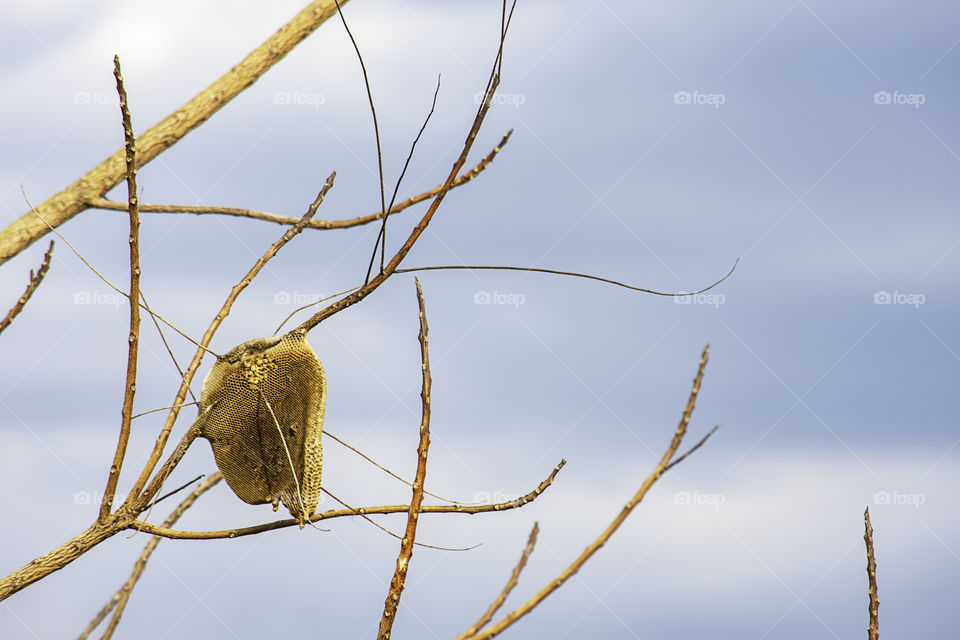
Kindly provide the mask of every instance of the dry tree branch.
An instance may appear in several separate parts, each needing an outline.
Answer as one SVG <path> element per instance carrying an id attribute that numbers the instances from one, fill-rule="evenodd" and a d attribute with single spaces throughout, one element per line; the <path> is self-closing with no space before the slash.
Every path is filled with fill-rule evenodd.
<path id="1" fill-rule="evenodd" d="M 298 525 L 297 519 L 287 519 L 248 527 L 216 531 L 190 531 L 176 530 L 140 521 L 129 523 L 128 528 L 173 539 L 196 540 L 236 538 Z M 495 504 L 477 505 L 433 505 L 421 506 L 420 513 L 457 513 L 470 515 L 479 513 L 494 512 L 520 508 L 533 501 L 551 486 L 556 476 L 565 464 L 565 460 L 562 460 L 534 490 L 514 500 Z M 403 513 L 409 513 L 410 505 L 392 505 L 332 510 L 312 515 L 310 521 L 315 522 L 341 517 Z"/>
<path id="2" fill-rule="evenodd" d="M 876 565 L 873 541 L 873 530 L 869 514 L 869 508 L 866 508 L 864 515 L 865 529 L 864 540 L 866 545 L 868 582 L 869 614 L 868 640 L 877 640 L 879 636 L 878 614 L 879 602 L 876 577 Z"/>
<path id="3" fill-rule="evenodd" d="M 484 99 L 481 104 L 466 138 L 460 155 L 453 165 L 443 186 L 421 219 L 415 226 L 406 240 L 397 251 L 383 270 L 359 289 L 316 313 L 298 326 L 293 332 L 306 333 L 325 319 L 359 302 L 374 291 L 394 273 L 429 224 L 466 160 L 488 111 L 500 79 L 500 70 L 502 65 L 503 47 L 510 22 L 509 17 L 502 25 L 497 53 L 484 95 Z M 515 5 L 515 0 L 509 13 L 511 19 Z"/>
<path id="4" fill-rule="evenodd" d="M 461 640 L 474 634 L 488 624 L 495 614 L 502 606 L 509 594 L 518 582 L 519 575 L 525 567 L 529 557 L 532 553 L 536 544 L 539 531 L 538 523 L 535 523 L 530 533 L 527 544 L 520 558 L 503 590 L 477 622 L 467 630 L 457 636 L 454 640 Z"/>
<path id="5" fill-rule="evenodd" d="M 87 529 L 53 550 L 34 559 L 22 567 L 12 572 L 0 581 L 0 602 L 4 599 L 65 566 L 82 555 L 95 546 L 114 535 L 118 530 L 109 523 L 96 522 Z"/>
<path id="6" fill-rule="evenodd" d="M 233 207 L 200 205 L 140 204 L 140 213 L 172 213 L 201 215 L 206 214 L 217 214 L 256 219 L 286 225 L 296 224 L 298 218 L 255 210 Z M 306 228 L 322 230 L 343 229 L 364 225 L 385 218 L 382 212 L 375 213 L 344 220 L 311 220 Z M 512 133 L 511 129 L 501 140 L 496 147 L 475 166 L 458 177 L 449 188 L 453 189 L 469 182 L 486 169 L 509 139 Z M 444 188 L 443 183 L 430 190 L 414 196 L 388 208 L 388 215 L 393 215 L 425 200 L 435 197 Z M 98 197 L 90 199 L 86 204 L 91 208 L 116 211 L 127 211 L 127 204 Z"/>
<path id="7" fill-rule="evenodd" d="M 97 628 L 110 612 L 115 610 L 110 622 L 102 637 L 104 640 L 111 638 L 123 613 L 132 591 L 142 574 L 153 552 L 162 538 L 154 535 L 149 541 L 138 559 L 130 576 L 124 584 L 111 598 L 98 613 L 79 636 L 77 640 L 85 640 Z M 215 485 L 222 479 L 222 475 L 219 471 L 211 475 L 187 496 L 171 513 L 164 522 L 164 526 L 173 526 L 186 510 L 192 506 L 196 499 Z"/>
<path id="8" fill-rule="evenodd" d="M 137 376 L 138 351 L 140 335 L 139 299 L 140 295 L 139 218 L 136 178 L 136 143 L 118 56 L 114 56 L 114 71 L 121 112 L 125 144 L 126 179 L 128 188 L 128 195 L 130 262 L 130 289 L 129 293 L 130 321 L 127 367 L 121 416 L 121 427 L 114 459 L 109 470 L 108 478 L 99 512 L 99 522 L 105 522 L 110 513 L 129 439 Z"/>
<path id="9" fill-rule="evenodd" d="M 19 314 L 38 287 L 49 269 L 52 252 L 54 248 L 54 242 L 52 239 L 50 244 L 36 273 L 31 270 L 28 284 L 24 292 L 0 323 L 0 333 L 7 328 L 15 317 Z"/>
<path id="10" fill-rule="evenodd" d="M 389 640 L 402 592 L 405 586 L 405 580 L 412 555 L 420 509 L 423 503 L 427 459 L 430 442 L 431 392 L 431 379 L 428 350 L 428 328 L 423 293 L 419 280 L 415 280 L 419 312 L 419 340 L 421 348 L 422 378 L 421 403 L 422 407 L 422 417 L 418 450 L 418 460 L 411 500 L 408 512 L 406 528 L 398 556 L 395 570 L 386 599 L 378 633 L 378 640 Z"/>
<path id="11" fill-rule="evenodd" d="M 182 106 L 142 134 L 139 138 L 137 167 L 142 167 L 204 122 L 259 78 L 336 12 L 335 0 L 314 0 L 230 70 Z M 41 204 L 38 209 L 42 216 L 55 227 L 88 208 L 90 199 L 100 198 L 121 181 L 125 174 L 124 150 L 119 150 L 76 181 Z M 49 229 L 29 211 L 0 232 L 0 266 L 47 233 Z"/>
<path id="12" fill-rule="evenodd" d="M 472 640 L 486 640 L 499 634 L 531 611 L 575 574 L 611 537 L 647 494 L 649 490 L 666 470 L 684 438 L 700 387 L 709 355 L 709 344 L 703 352 L 687 405 L 669 446 L 654 470 L 648 477 L 637 492 L 625 505 L 619 513 L 597 539 L 587 546 L 577 559 L 524 604 L 508 614 L 497 623 L 478 633 L 463 637 Z"/>
<path id="13" fill-rule="evenodd" d="M 146 213 L 216 214 L 250 218 L 286 225 L 296 224 L 298 218 L 249 209 L 222 206 L 158 204 L 140 204 L 140 212 Z M 385 217 L 381 211 L 375 213 L 344 220 L 311 220 L 306 228 L 323 230 L 351 228 L 379 220 Z M 501 140 L 496 147 L 473 168 L 460 175 L 451 186 L 451 190 L 471 181 L 488 166 L 507 142 L 512 134 L 512 129 Z M 412 197 L 389 208 L 388 215 L 392 215 L 437 195 L 444 188 L 442 184 L 430 190 Z M 90 208 L 118 211 L 126 211 L 127 207 L 124 203 L 102 198 L 93 198 L 87 202 Z"/>

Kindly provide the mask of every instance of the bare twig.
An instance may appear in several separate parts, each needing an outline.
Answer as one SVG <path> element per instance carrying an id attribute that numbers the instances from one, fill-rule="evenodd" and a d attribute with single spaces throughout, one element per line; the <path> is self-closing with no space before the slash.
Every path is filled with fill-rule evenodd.
<path id="1" fill-rule="evenodd" d="M 683 454 L 675 458 L 664 468 L 664 473 L 680 463 L 690 455 L 700 448 L 719 428 L 719 425 L 715 425 L 712 429 L 705 434 L 696 444 Z"/>
<path id="2" fill-rule="evenodd" d="M 864 515 L 865 531 L 864 538 L 867 555 L 867 559 L 869 614 L 868 640 L 877 640 L 879 636 L 878 614 L 879 602 L 876 577 L 876 565 L 873 541 L 873 530 L 869 513 L 869 508 L 866 508 Z"/>
<path id="3" fill-rule="evenodd" d="M 177 487 L 156 498 L 152 504 L 155 505 L 176 494 L 190 486 L 203 478 L 203 473 Z"/>
<path id="4" fill-rule="evenodd" d="M 625 505 L 619 513 L 597 539 L 587 546 L 577 559 L 525 603 L 508 614 L 498 622 L 484 630 L 466 637 L 472 640 L 486 640 L 498 635 L 536 607 L 574 575 L 611 537 L 642 500 L 651 488 L 666 470 L 684 438 L 700 387 L 709 355 L 709 344 L 703 352 L 687 405 L 669 446 L 654 470 L 648 477 L 637 492 Z"/>
<path id="5" fill-rule="evenodd" d="M 141 576 L 150 557 L 162 538 L 154 535 L 149 541 L 134 566 L 132 574 L 124 584 L 111 598 L 78 637 L 78 640 L 85 640 L 110 613 L 115 610 L 114 614 L 102 638 L 105 640 L 111 638 L 122 615 L 134 587 Z M 219 471 L 211 475 L 185 498 L 168 517 L 164 522 L 164 526 L 173 526 L 186 510 L 191 507 L 197 498 L 218 483 L 222 479 L 222 475 Z"/>
<path id="6" fill-rule="evenodd" d="M 299 525 L 297 519 L 287 519 L 248 527 L 216 531 L 191 531 L 175 530 L 140 521 L 129 523 L 128 528 L 175 539 L 194 540 L 236 538 Z M 563 459 L 533 491 L 514 500 L 495 504 L 473 505 L 428 505 L 420 507 L 420 513 L 448 513 L 473 514 L 501 511 L 520 508 L 533 501 L 551 486 L 556 476 L 565 464 Z M 310 520 L 314 522 L 342 517 L 385 514 L 409 513 L 409 505 L 390 505 L 332 510 L 312 515 Z"/>
<path id="7" fill-rule="evenodd" d="M 461 640 L 474 634 L 488 624 L 495 614 L 502 606 L 508 596 L 518 582 L 519 575 L 525 567 L 530 555 L 534 549 L 539 531 L 538 523 L 535 523 L 530 533 L 527 544 L 506 585 L 497 598 L 477 622 L 466 631 L 458 635 L 455 640 Z"/>
<path id="8" fill-rule="evenodd" d="M 19 314 L 38 287 L 49 269 L 52 252 L 54 248 L 54 242 L 52 239 L 50 244 L 36 273 L 31 270 L 28 284 L 24 292 L 7 314 L 0 322 L 0 332 L 7 328 L 15 317 Z"/>
<path id="9" fill-rule="evenodd" d="M 423 501 L 427 459 L 430 441 L 431 391 L 431 379 L 428 350 L 428 328 L 423 293 L 420 283 L 416 279 L 416 291 L 419 310 L 419 340 L 421 348 L 422 378 L 421 400 L 422 412 L 417 468 L 412 493 L 412 498 L 408 512 L 406 528 L 398 556 L 395 570 L 386 599 L 378 633 L 378 640 L 389 640 L 403 590 L 405 586 L 405 580 L 412 555 L 420 509 Z"/>
<path id="10" fill-rule="evenodd" d="M 582 273 L 532 267 L 502 266 L 474 265 L 450 265 L 403 268 L 396 269 L 394 273 L 406 273 L 436 270 L 499 270 L 532 272 L 581 278 L 593 280 L 615 285 L 631 290 L 662 296 L 673 297 L 681 297 L 701 294 L 719 285 L 731 276 L 740 261 L 738 257 L 730 270 L 721 278 L 715 282 L 703 288 L 693 292 L 663 292 L 631 285 L 610 279 Z"/>
<path id="11" fill-rule="evenodd" d="M 138 146 L 138 167 L 142 167 L 200 125 L 258 79 L 336 12 L 334 0 L 314 0 L 246 57 L 196 96 L 141 135 Z M 125 174 L 124 150 L 119 150 L 79 179 L 40 205 L 39 212 L 55 227 L 89 207 L 88 202 L 92 199 L 101 197 L 120 182 Z M 29 211 L 0 232 L 0 266 L 48 232 L 48 228 Z"/>
<path id="12" fill-rule="evenodd" d="M 216 214 L 250 218 L 286 225 L 296 224 L 298 218 L 249 209 L 221 206 L 158 204 L 140 203 L 140 213 L 201 214 Z M 380 220 L 384 217 L 383 211 L 344 220 L 312 220 L 307 224 L 308 229 L 326 230 L 351 228 Z M 449 189 L 453 189 L 469 182 L 486 169 L 510 138 L 512 129 L 501 140 L 480 162 L 471 169 L 459 175 Z M 389 216 L 398 213 L 414 205 L 434 197 L 443 189 L 444 183 L 430 190 L 421 193 L 388 208 Z M 91 208 L 126 212 L 127 204 L 98 197 L 90 199 L 86 204 Z"/>
<path id="13" fill-rule="evenodd" d="M 130 272 L 130 289 L 129 293 L 130 325 L 128 336 L 128 357 L 121 418 L 121 427 L 114 459 L 109 470 L 108 478 L 99 512 L 99 521 L 105 522 L 111 511 L 118 481 L 129 439 L 131 419 L 136 388 L 138 351 L 140 334 L 140 317 L 139 310 L 140 288 L 139 223 L 138 200 L 136 182 L 136 143 L 118 56 L 114 56 L 114 71 L 121 112 L 125 143 L 126 178 L 128 189 Z"/>

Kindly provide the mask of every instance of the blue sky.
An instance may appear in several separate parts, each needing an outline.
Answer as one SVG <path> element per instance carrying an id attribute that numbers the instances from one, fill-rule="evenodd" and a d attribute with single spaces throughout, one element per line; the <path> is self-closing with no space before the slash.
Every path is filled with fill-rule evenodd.
<path id="1" fill-rule="evenodd" d="M 518 605 L 570 562 L 606 525 L 652 469 L 680 417 L 703 345 L 711 343 L 711 359 L 691 428 L 691 442 L 720 423 L 710 444 L 665 476 L 615 537 L 582 572 L 510 633 L 527 637 L 648 637 L 833 638 L 862 633 L 867 623 L 862 514 L 869 505 L 875 525 L 883 634 L 933 636 L 947 629 L 960 561 L 958 422 L 951 400 L 960 366 L 956 287 L 960 256 L 957 8 L 940 3 L 637 3 L 609 0 L 590 3 L 520 2 L 507 44 L 500 98 L 475 146 L 474 162 L 512 128 L 514 136 L 487 172 L 448 197 L 408 264 L 503 264 L 577 270 L 666 291 L 693 291 L 717 279 L 740 257 L 736 273 L 713 292 L 684 304 L 594 283 L 534 274 L 445 272 L 423 274 L 434 360 L 433 439 L 427 488 L 458 499 L 527 492 L 563 457 L 568 465 L 540 500 L 511 514 L 421 519 L 422 541 L 447 546 L 484 545 L 470 552 L 416 551 L 395 632 L 401 637 L 449 637 L 470 626 L 505 582 L 535 520 L 541 541 L 509 605 Z M 114 52 L 121 57 L 136 130 L 141 132 L 214 80 L 301 8 L 295 1 L 240 7 L 220 2 L 84 6 L 3 1 L 0 5 L 0 137 L 0 214 L 7 223 L 26 211 L 20 187 L 38 204 L 122 145 L 111 72 Z M 59 240 L 51 271 L 27 309 L 0 338 L 8 366 L 0 378 L 0 481 L 5 482 L 0 561 L 7 572 L 77 533 L 93 518 L 117 436 L 127 309 Z M 240 206 L 299 216 L 333 169 L 338 181 L 317 216 L 335 220 L 371 212 L 379 206 L 373 134 L 358 64 L 341 26 L 332 20 L 211 120 L 139 172 L 144 202 Z M 343 521 L 324 532 L 290 530 L 238 541 L 161 543 L 120 628 L 145 637 L 245 637 L 323 629 L 340 638 L 373 634 L 396 553 L 396 542 L 363 521 Z M 345 9 L 366 61 L 380 119 L 387 181 L 395 180 L 441 74 L 437 109 L 399 193 L 404 198 L 439 184 L 459 150 L 496 49 L 497 3 L 357 2 Z M 330 380 L 325 428 L 406 476 L 414 469 L 419 405 L 417 318 L 412 278 L 404 275 L 309 334 Z M 232 285 L 282 230 L 268 223 L 209 216 L 145 215 L 142 226 L 144 286 L 152 305 L 186 332 L 198 337 Z M 286 248 L 241 299 L 212 346 L 219 351 L 272 332 L 297 301 L 327 295 L 353 286 L 365 271 L 375 229 L 305 233 Z M 146 538 L 120 536 L 0 606 L 0 636 L 58 638 L 79 631 L 124 579 Z M 126 281 L 126 220 L 122 214 L 88 210 L 60 228 L 91 263 L 116 282 Z M 404 502 L 408 490 L 328 440 L 323 479 L 332 492 L 356 504 Z M 183 529 L 217 529 L 272 520 L 269 508 L 247 506 L 218 486 L 182 518 Z M 137 409 L 169 405 L 178 378 L 155 333 L 145 325 Z M 0 269 L 2 299 L 15 301 L 46 245 L 44 238 Z M 129 486 L 153 444 L 162 416 L 137 421 L 120 488 Z M 196 442 L 176 474 L 182 482 L 215 468 L 206 442 Z M 391 248 L 407 234 L 420 209 L 390 220 Z M 193 350 L 174 339 L 179 359 Z"/>

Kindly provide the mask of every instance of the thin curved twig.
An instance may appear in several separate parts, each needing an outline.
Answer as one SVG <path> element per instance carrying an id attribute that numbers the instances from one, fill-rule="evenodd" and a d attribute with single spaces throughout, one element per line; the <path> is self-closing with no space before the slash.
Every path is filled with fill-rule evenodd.
<path id="1" fill-rule="evenodd" d="M 703 351 L 691 393 L 679 424 L 669 445 L 658 464 L 636 493 L 625 505 L 604 531 L 565 569 L 525 603 L 508 614 L 497 623 L 477 633 L 464 637 L 470 640 L 487 640 L 496 636 L 530 612 L 574 575 L 611 537 L 647 494 L 649 490 L 663 474 L 676 453 L 686 433 L 703 377 L 709 354 L 709 344 Z"/>
<path id="2" fill-rule="evenodd" d="M 371 89 L 365 63 L 357 43 L 343 14 L 340 4 L 335 0 L 338 14 L 345 30 L 354 48 L 360 63 L 363 79 L 374 127 L 378 169 L 378 182 L 382 216 L 385 224 L 381 228 L 381 234 L 385 234 L 385 225 L 388 214 L 385 199 L 385 185 L 383 169 L 382 151 L 378 121 Z M 365 285 L 369 278 L 369 270 L 364 281 Z M 379 243 L 380 234 L 377 239 Z M 375 246 L 374 255 L 376 250 Z"/>
<path id="3" fill-rule="evenodd" d="M 681 297 L 701 294 L 719 285 L 731 276 L 739 263 L 739 256 L 729 271 L 721 278 L 715 282 L 701 289 L 691 292 L 663 292 L 627 284 L 607 278 L 582 273 L 533 267 L 474 265 L 449 265 L 403 268 L 396 269 L 395 273 L 405 273 L 436 270 L 498 270 L 532 272 L 581 278 L 593 280 L 625 288 L 630 290 L 668 297 Z"/>
<path id="4" fill-rule="evenodd" d="M 173 539 L 194 540 L 221 539 L 231 539 L 299 525 L 297 519 L 286 519 L 248 527 L 216 531 L 192 531 L 176 530 L 140 521 L 129 523 L 128 528 Z M 495 512 L 520 508 L 533 501 L 551 486 L 556 476 L 566 463 L 563 459 L 542 482 L 534 490 L 514 500 L 495 504 L 466 506 L 462 505 L 431 505 L 421 506 L 420 513 L 458 513 L 471 515 L 480 513 Z M 410 505 L 390 505 L 332 510 L 310 516 L 312 522 L 350 516 L 407 513 Z"/>
<path id="5" fill-rule="evenodd" d="M 29 282 L 24 292 L 2 320 L 0 320 L 0 333 L 9 326 L 14 318 L 20 313 L 39 286 L 49 269 L 55 242 L 51 240 L 48 250 L 45 253 L 40 266 L 36 272 L 30 271 Z"/>
<path id="6" fill-rule="evenodd" d="M 415 280 L 419 314 L 419 340 L 421 349 L 422 381 L 421 399 L 422 415 L 418 450 L 418 460 L 411 501 L 408 511 L 406 527 L 397 559 L 395 571 L 391 581 L 379 627 L 378 640 L 389 640 L 396 615 L 413 551 L 420 509 L 423 501 L 427 459 L 430 442 L 431 392 L 431 377 L 428 350 L 428 326 L 423 293 L 419 280 Z"/>

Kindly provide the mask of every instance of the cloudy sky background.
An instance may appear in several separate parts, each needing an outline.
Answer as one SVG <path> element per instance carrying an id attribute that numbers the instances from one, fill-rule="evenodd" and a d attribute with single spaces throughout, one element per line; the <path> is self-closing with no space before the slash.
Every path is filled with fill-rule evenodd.
<path id="1" fill-rule="evenodd" d="M 469 553 L 417 549 L 395 629 L 397 637 L 450 637 L 472 624 L 505 583 L 535 520 L 541 540 L 508 606 L 520 604 L 569 563 L 635 492 L 665 448 L 682 411 L 704 343 L 712 355 L 691 428 L 691 444 L 716 423 L 723 426 L 705 448 L 666 475 L 609 544 L 576 577 L 511 632 L 528 638 L 643 637 L 841 638 L 861 635 L 867 623 L 862 513 L 870 505 L 876 531 L 883 634 L 918 637 L 940 635 L 951 625 L 960 563 L 960 448 L 953 394 L 960 364 L 956 285 L 960 256 L 957 8 L 938 3 L 730 3 L 524 2 L 518 7 L 506 48 L 500 98 L 474 148 L 474 163 L 511 128 L 513 138 L 483 176 L 451 194 L 407 264 L 503 264 L 576 270 L 667 291 L 690 291 L 715 281 L 740 257 L 737 273 L 715 290 L 686 304 L 581 280 L 502 272 L 424 273 L 435 385 L 428 489 L 458 499 L 527 493 L 564 457 L 569 464 L 539 501 L 513 513 L 422 518 L 421 541 L 452 547 L 483 544 Z M 120 54 L 136 130 L 141 132 L 208 85 L 295 14 L 302 3 L 37 4 L 0 0 L 0 212 L 6 224 L 26 211 L 20 187 L 36 205 L 123 145 L 111 71 L 113 54 Z M 0 389 L 1 572 L 7 573 L 79 532 L 93 519 L 116 441 L 122 395 L 127 308 L 59 239 L 49 275 L 25 311 L 3 335 Z M 238 206 L 300 216 L 333 169 L 338 180 L 317 217 L 338 220 L 378 208 L 374 139 L 358 64 L 341 25 L 331 20 L 252 87 L 138 174 L 144 202 Z M 283 633 L 359 639 L 375 633 L 398 543 L 364 521 L 340 520 L 324 532 L 287 530 L 237 541 L 162 542 L 130 603 L 120 630 L 140 637 L 254 637 Z M 399 192 L 402 199 L 440 183 L 460 149 L 495 53 L 500 8 L 495 2 L 359 2 L 345 9 L 366 61 L 378 110 L 388 182 L 395 180 L 441 74 L 437 110 Z M 404 275 L 309 334 L 330 379 L 325 427 L 403 475 L 413 474 L 419 415 L 419 352 L 413 278 Z M 218 217 L 143 215 L 143 286 L 153 307 L 194 337 L 201 334 L 230 288 L 283 229 L 265 222 Z M 346 289 L 363 277 L 376 229 L 303 233 L 279 255 L 242 297 L 212 345 L 218 352 L 271 332 L 295 304 Z M 0 606 L 2 637 L 67 637 L 78 632 L 126 578 L 147 537 L 121 535 Z M 327 439 L 323 480 L 332 492 L 356 505 L 404 502 L 410 491 Z M 59 229 L 111 280 L 127 281 L 126 217 L 114 212 L 86 211 Z M 248 507 L 219 485 L 180 520 L 184 529 L 218 529 L 273 520 L 269 507 Z M 145 321 L 137 410 L 170 404 L 178 378 L 154 330 Z M 0 298 L 12 305 L 47 245 L 46 237 L 0 269 Z M 129 487 L 152 447 L 163 413 L 137 420 L 120 487 Z M 197 441 L 172 479 L 178 483 L 215 469 L 207 443 Z M 388 240 L 394 250 L 423 208 L 392 218 Z M 172 335 L 177 357 L 187 361 L 192 347 Z M 403 518 L 381 521 L 399 531 Z"/>

